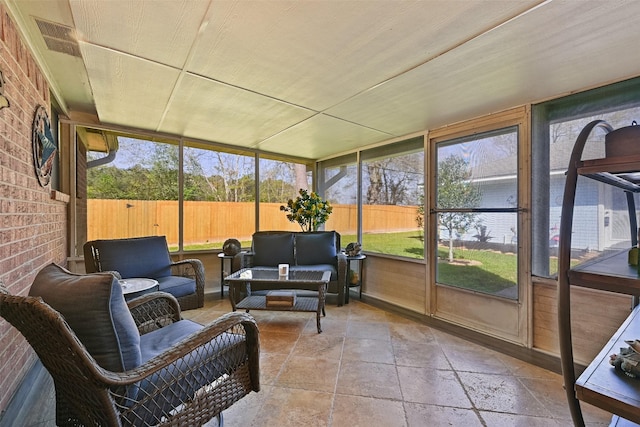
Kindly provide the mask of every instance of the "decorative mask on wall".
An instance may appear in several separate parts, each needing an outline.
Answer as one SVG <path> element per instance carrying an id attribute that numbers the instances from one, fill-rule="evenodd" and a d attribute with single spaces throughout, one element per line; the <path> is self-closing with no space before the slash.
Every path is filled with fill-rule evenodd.
<path id="1" fill-rule="evenodd" d="M 45 187 L 49 184 L 57 147 L 51 131 L 50 123 L 46 109 L 41 105 L 36 108 L 32 129 L 32 137 L 33 159 L 36 176 L 41 186 Z"/>
<path id="2" fill-rule="evenodd" d="M 10 105 L 9 101 L 4 95 L 5 82 L 1 70 L 0 72 L 0 109 L 11 106 Z"/>

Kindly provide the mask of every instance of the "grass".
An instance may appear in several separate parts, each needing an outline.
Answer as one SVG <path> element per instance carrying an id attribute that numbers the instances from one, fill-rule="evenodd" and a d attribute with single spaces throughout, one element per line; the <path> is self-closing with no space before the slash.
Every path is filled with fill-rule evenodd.
<path id="1" fill-rule="evenodd" d="M 440 261 L 437 266 L 437 282 L 449 285 L 492 294 L 517 285 L 517 258 L 515 254 L 505 253 L 488 250 L 479 250 L 459 248 L 454 249 L 454 259 L 458 262 L 449 264 L 446 260 L 448 256 L 448 247 L 438 247 L 438 257 Z M 362 245 L 366 251 L 375 252 L 417 259 L 424 259 L 424 248 L 421 233 L 411 232 L 368 234 L 364 234 Z M 205 244 L 185 246 L 185 250 L 195 251 L 200 250 L 220 249 L 223 242 L 209 242 Z M 356 235 L 341 235 L 341 242 L 343 247 L 349 243 L 357 240 Z M 250 247 L 251 241 L 242 241 L 242 247 Z"/>

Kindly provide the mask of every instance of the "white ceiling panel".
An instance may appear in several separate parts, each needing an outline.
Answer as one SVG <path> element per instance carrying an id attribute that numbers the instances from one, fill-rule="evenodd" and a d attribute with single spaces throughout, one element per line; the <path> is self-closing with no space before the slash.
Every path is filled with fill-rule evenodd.
<path id="1" fill-rule="evenodd" d="M 247 147 L 253 147 L 260 141 L 273 135 L 313 115 L 311 111 L 241 89 L 199 77 L 187 74 L 180 80 L 159 131 L 200 139 Z"/>
<path id="2" fill-rule="evenodd" d="M 123 52 L 179 68 L 183 67 L 191 49 L 209 5 L 209 1 L 195 0 L 150 1 L 128 0 L 71 0 L 70 4 L 78 33 L 78 38 L 82 41 Z"/>
<path id="3" fill-rule="evenodd" d="M 90 45 L 81 43 L 81 49 L 91 83 L 99 117 L 105 123 L 130 126 L 136 128 L 155 131 L 163 115 L 180 72 L 172 68 L 132 56 L 119 54 L 113 51 Z"/>
<path id="4" fill-rule="evenodd" d="M 256 148 L 266 151 L 278 153 L 286 153 L 294 156 L 313 159 L 323 158 L 339 152 L 348 151 L 369 144 L 386 140 L 393 136 L 388 134 L 364 127 L 322 114 L 318 114 L 307 120 L 274 136 L 259 144 Z"/>
<path id="5" fill-rule="evenodd" d="M 575 3 L 562 1 L 548 4 L 473 40 L 395 79 L 357 96 L 327 111 L 331 114 L 394 134 L 408 133 L 417 128 L 428 129 L 565 93 L 570 93 L 575 87 L 586 88 L 600 83 L 603 75 L 611 76 L 612 81 L 637 75 L 639 64 L 636 57 L 625 53 L 627 47 L 640 40 L 640 2 L 627 2 L 626 9 L 633 17 L 628 19 L 630 27 L 618 25 L 615 11 L 620 3 L 593 1 L 580 3 L 589 12 L 576 15 Z"/>
<path id="6" fill-rule="evenodd" d="M 68 116 L 125 128 L 162 131 L 171 134 L 310 158 L 321 158 L 520 105 L 556 97 L 640 75 L 640 63 L 634 54 L 640 35 L 640 1 L 634 0 L 415 0 L 172 0 L 3 0 L 46 76 L 55 97 Z M 82 55 L 68 55 L 48 49 L 36 19 L 75 28 Z"/>
<path id="7" fill-rule="evenodd" d="M 408 70 L 516 15 L 539 1 L 368 1 L 240 1 L 213 2 L 207 27 L 200 38 L 188 67 L 190 71 L 319 111 Z"/>

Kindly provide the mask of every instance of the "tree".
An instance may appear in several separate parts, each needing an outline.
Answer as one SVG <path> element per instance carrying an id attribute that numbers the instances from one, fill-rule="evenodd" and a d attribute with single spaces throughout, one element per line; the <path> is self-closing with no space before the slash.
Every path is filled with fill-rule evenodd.
<path id="1" fill-rule="evenodd" d="M 471 169 L 462 156 L 452 155 L 439 162 L 438 166 L 437 193 L 437 208 L 442 209 L 478 208 L 481 198 L 480 190 L 470 181 L 472 175 Z M 445 212 L 439 214 L 439 225 L 447 230 L 449 234 L 449 262 L 453 262 L 453 239 L 454 233 L 464 234 L 468 230 L 477 225 L 477 214 L 468 212 Z"/>

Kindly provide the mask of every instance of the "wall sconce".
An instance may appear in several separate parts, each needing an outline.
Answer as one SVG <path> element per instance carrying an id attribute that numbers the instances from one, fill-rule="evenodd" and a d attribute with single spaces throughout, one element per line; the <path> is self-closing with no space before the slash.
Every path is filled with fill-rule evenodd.
<path id="1" fill-rule="evenodd" d="M 4 95 L 4 82 L 5 84 L 4 78 L 2 74 L 2 71 L 0 71 L 0 109 L 11 106 L 10 105 L 9 101 Z"/>

